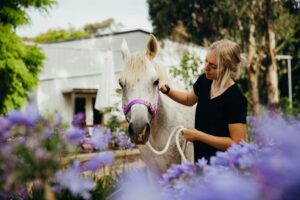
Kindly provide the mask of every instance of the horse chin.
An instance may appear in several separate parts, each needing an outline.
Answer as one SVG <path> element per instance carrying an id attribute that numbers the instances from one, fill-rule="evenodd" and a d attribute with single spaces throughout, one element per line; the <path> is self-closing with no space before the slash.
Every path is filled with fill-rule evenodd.
<path id="1" fill-rule="evenodd" d="M 133 142 L 138 145 L 145 145 L 149 138 L 150 132 L 150 127 L 148 126 L 146 127 L 145 127 L 143 131 L 140 133 L 136 134 L 134 138 L 133 137 Z"/>

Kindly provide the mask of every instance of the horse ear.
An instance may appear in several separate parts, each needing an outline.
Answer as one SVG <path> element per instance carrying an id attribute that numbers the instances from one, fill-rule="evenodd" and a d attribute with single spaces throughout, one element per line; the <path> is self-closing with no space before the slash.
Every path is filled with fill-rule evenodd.
<path id="1" fill-rule="evenodd" d="M 121 47 L 121 51 L 123 59 L 124 61 L 130 54 L 130 53 L 127 43 L 125 39 L 123 39 Z"/>
<path id="2" fill-rule="evenodd" d="M 154 59 L 155 55 L 156 56 L 158 49 L 158 45 L 157 40 L 153 34 L 150 34 L 150 37 L 147 43 L 146 55 L 149 56 L 150 59 Z"/>

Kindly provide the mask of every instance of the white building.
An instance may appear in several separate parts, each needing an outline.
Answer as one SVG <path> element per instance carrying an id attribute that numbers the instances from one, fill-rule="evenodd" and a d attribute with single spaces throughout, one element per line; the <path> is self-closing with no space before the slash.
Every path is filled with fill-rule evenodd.
<path id="1" fill-rule="evenodd" d="M 44 114 L 51 114 L 58 111 L 66 122 L 70 122 L 75 114 L 80 111 L 86 113 L 86 123 L 89 125 L 100 123 L 101 119 L 100 113 L 94 109 L 97 91 L 100 85 L 100 81 L 103 77 L 103 69 L 106 67 L 113 67 L 115 72 L 115 84 L 117 84 L 118 77 L 120 73 L 123 63 L 120 51 L 120 47 L 123 39 L 125 39 L 131 51 L 145 51 L 146 45 L 149 38 L 149 33 L 142 30 L 135 30 L 131 31 L 123 32 L 97 36 L 92 38 L 44 44 L 38 44 L 43 49 L 46 56 L 43 70 L 39 77 L 40 81 L 36 94 L 36 100 L 39 110 Z M 156 60 L 161 66 L 166 67 L 178 66 L 185 51 L 191 52 L 197 55 L 203 60 L 206 52 L 204 48 L 194 45 L 184 45 L 169 40 L 159 41 L 160 46 Z M 108 61 L 106 55 L 109 53 L 111 54 Z"/>

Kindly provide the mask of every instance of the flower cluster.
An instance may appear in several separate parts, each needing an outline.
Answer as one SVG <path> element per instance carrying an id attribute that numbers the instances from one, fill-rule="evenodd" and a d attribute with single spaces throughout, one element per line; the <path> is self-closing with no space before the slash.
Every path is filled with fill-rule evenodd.
<path id="1" fill-rule="evenodd" d="M 56 118 L 55 123 L 50 123 L 50 121 L 40 115 L 36 107 L 32 105 L 28 105 L 24 112 L 18 111 L 12 111 L 5 117 L 0 117 L 0 190 L 5 194 L 15 194 L 24 189 L 24 185 L 29 182 L 36 180 L 44 182 L 56 172 L 61 167 L 60 158 L 67 153 L 70 147 L 67 140 L 63 136 L 65 131 L 59 118 Z"/>
<path id="2" fill-rule="evenodd" d="M 84 118 L 82 114 L 76 115 L 71 125 L 68 129 L 63 125 L 61 116 L 54 116 L 53 119 L 47 119 L 40 115 L 36 107 L 32 105 L 28 105 L 23 112 L 16 110 L 10 112 L 6 117 L 0 117 L 0 199 L 13 199 L 17 197 L 20 199 L 29 199 L 29 194 L 26 185 L 33 182 L 33 188 L 42 188 L 47 194 L 52 192 L 49 186 L 49 181 L 57 184 L 51 189 L 58 192 L 66 188 L 74 197 L 79 195 L 85 199 L 90 198 L 90 191 L 95 189 L 95 183 L 90 179 L 83 175 L 84 171 L 95 171 L 105 166 L 111 165 L 114 159 L 114 154 L 110 151 L 101 152 L 96 154 L 87 161 L 82 164 L 77 160 L 65 170 L 60 170 L 66 167 L 62 161 L 65 157 L 76 153 L 77 146 L 86 135 L 87 131 L 82 125 Z M 110 141 L 111 135 L 108 129 L 103 135 L 106 137 L 99 136 L 96 128 L 94 144 L 102 150 L 107 150 L 107 143 Z"/>
<path id="3" fill-rule="evenodd" d="M 172 165 L 161 178 L 159 192 L 152 194 L 150 199 L 187 199 L 191 200 L 224 199 L 241 199 L 252 200 L 265 199 L 269 200 L 288 199 L 298 199 L 299 195 L 300 181 L 300 155 L 299 157 L 300 147 L 299 143 L 300 139 L 299 131 L 300 129 L 300 121 L 294 118 L 290 118 L 279 116 L 273 116 L 260 119 L 251 119 L 255 130 L 252 134 L 256 134 L 254 143 L 249 143 L 243 142 L 232 145 L 226 152 L 218 152 L 215 156 L 210 159 L 210 165 L 204 158 L 194 164 L 186 162 L 182 165 Z M 122 194 L 133 193 L 132 189 L 126 192 L 125 187 L 126 183 L 124 182 Z M 136 180 L 135 185 L 141 185 Z"/>
<path id="4" fill-rule="evenodd" d="M 78 136 L 81 145 L 84 144 L 88 144 L 92 145 L 92 148 L 96 150 L 118 149 L 123 150 L 127 149 L 131 149 L 135 147 L 134 143 L 132 143 L 130 139 L 125 133 L 126 132 L 111 132 L 111 131 L 108 127 L 98 125 L 98 126 L 94 127 L 93 129 L 91 138 L 87 137 L 84 136 L 83 133 L 76 135 L 80 135 L 80 137 Z"/>

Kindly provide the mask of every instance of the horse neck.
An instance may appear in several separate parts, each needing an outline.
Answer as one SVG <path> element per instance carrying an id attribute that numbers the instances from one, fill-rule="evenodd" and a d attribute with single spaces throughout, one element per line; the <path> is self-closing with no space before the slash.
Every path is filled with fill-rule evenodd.
<path id="1" fill-rule="evenodd" d="M 180 117 L 176 117 L 179 115 L 183 115 L 185 114 L 180 112 L 184 112 L 184 110 L 182 106 L 160 93 L 161 97 L 161 102 L 158 108 L 158 110 L 155 120 L 154 118 L 151 124 L 151 134 L 150 141 L 152 145 L 161 148 L 164 146 L 169 136 L 174 128 L 179 125 L 183 125 Z"/>

